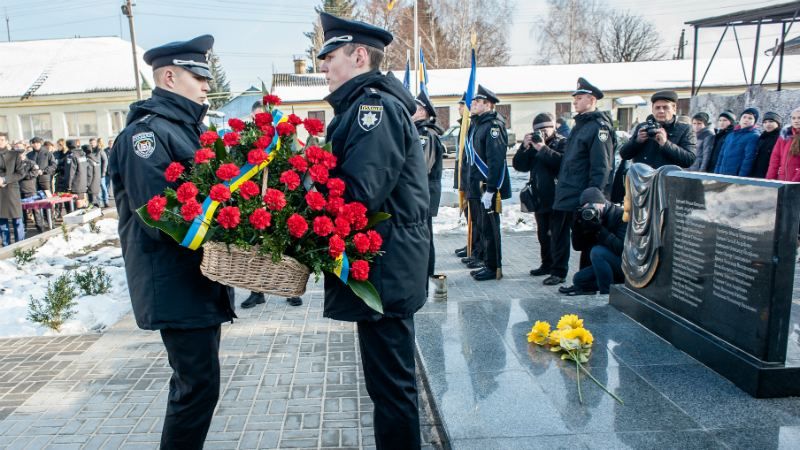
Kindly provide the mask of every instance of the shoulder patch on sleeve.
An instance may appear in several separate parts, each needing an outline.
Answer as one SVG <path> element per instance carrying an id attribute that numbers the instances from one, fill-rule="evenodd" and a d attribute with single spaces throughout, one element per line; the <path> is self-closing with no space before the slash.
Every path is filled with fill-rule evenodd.
<path id="1" fill-rule="evenodd" d="M 598 139 L 602 142 L 606 142 L 609 138 L 609 131 L 604 128 L 600 128 L 598 132 Z"/>
<path id="2" fill-rule="evenodd" d="M 137 133 L 132 136 L 132 145 L 137 156 L 146 159 L 150 157 L 156 148 L 156 141 L 153 131 L 141 132 Z"/>
<path id="3" fill-rule="evenodd" d="M 500 128 L 498 127 L 492 127 L 490 130 L 490 135 L 493 139 L 497 139 L 499 137 L 500 133 Z"/>
<path id="4" fill-rule="evenodd" d="M 371 131 L 379 126 L 383 117 L 384 108 L 381 104 L 376 105 L 372 104 L 363 104 L 359 106 L 359 111 L 356 117 L 359 126 L 365 131 Z"/>

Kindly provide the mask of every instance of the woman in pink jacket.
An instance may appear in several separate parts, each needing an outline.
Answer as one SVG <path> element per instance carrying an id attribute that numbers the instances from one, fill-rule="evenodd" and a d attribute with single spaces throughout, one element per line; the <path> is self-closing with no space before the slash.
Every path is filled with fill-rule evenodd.
<path id="1" fill-rule="evenodd" d="M 777 140 L 772 153 L 766 178 L 784 181 L 800 182 L 800 106 L 791 112 L 791 123 L 781 131 L 780 135 Z"/>

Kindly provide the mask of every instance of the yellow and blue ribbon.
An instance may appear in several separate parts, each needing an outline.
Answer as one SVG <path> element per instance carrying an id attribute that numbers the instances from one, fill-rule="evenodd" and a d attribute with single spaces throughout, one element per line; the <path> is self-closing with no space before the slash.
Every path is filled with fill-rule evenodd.
<path id="1" fill-rule="evenodd" d="M 349 260 L 346 254 L 343 252 L 336 260 L 337 267 L 334 270 L 334 274 L 345 284 L 347 284 L 349 272 Z"/>

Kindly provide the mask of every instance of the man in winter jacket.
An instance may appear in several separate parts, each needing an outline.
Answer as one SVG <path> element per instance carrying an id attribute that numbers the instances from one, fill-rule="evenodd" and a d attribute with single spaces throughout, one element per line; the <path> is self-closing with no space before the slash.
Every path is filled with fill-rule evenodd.
<path id="1" fill-rule="evenodd" d="M 710 118 L 708 114 L 704 112 L 698 112 L 692 118 L 692 127 L 695 133 L 696 141 L 696 157 L 694 163 L 690 166 L 688 170 L 693 171 L 706 172 L 711 155 L 714 141 L 714 130 L 710 124 Z"/>
<path id="2" fill-rule="evenodd" d="M 89 198 L 89 202 L 95 206 L 100 207 L 105 207 L 105 205 L 102 201 L 101 197 L 102 189 L 102 178 L 103 162 L 105 159 L 102 149 L 90 146 L 83 146 L 86 153 L 88 174 L 89 174 L 88 190 Z"/>
<path id="3" fill-rule="evenodd" d="M 25 156 L 25 147 L 21 145 L 15 146 L 14 150 L 20 153 L 22 157 L 22 162 L 24 177 L 19 181 L 20 195 L 21 199 L 35 198 L 37 193 L 37 181 L 40 171 L 39 166 L 32 160 Z M 35 209 L 31 211 L 34 217 L 35 226 L 39 232 L 43 231 L 43 219 L 41 210 Z M 23 222 L 27 225 L 27 214 L 23 210 Z"/>
<path id="4" fill-rule="evenodd" d="M 325 99 L 333 108 L 335 118 L 328 124 L 326 137 L 339 164 L 330 173 L 346 182 L 345 200 L 362 202 L 370 214 L 381 211 L 392 216 L 374 228 L 383 238 L 383 253 L 374 263 L 368 277 L 380 294 L 384 314 L 367 307 L 337 276 L 325 273 L 324 317 L 356 322 L 367 391 L 374 404 L 373 423 L 377 448 L 419 449 L 421 444 L 414 352 L 414 314 L 426 301 L 427 267 L 430 245 L 427 221 L 430 205 L 425 161 L 411 116 L 417 108 L 414 98 L 398 79 L 379 71 L 384 49 L 393 39 L 392 33 L 366 23 L 339 18 L 323 12 L 320 17 L 325 43 L 318 55 L 331 93 Z"/>
<path id="5" fill-rule="evenodd" d="M 651 98 L 653 114 L 647 117 L 646 121 L 638 125 L 632 134 L 632 138 L 620 149 L 620 157 L 624 160 L 631 160 L 635 163 L 644 163 L 654 168 L 658 168 L 665 165 L 676 165 L 686 169 L 694 163 L 696 139 L 691 126 L 677 121 L 675 115 L 678 96 L 674 91 L 662 91 L 654 93 Z"/>
<path id="6" fill-rule="evenodd" d="M 537 227 L 537 236 L 540 248 L 541 264 L 538 268 L 530 270 L 530 276 L 538 276 L 549 275 L 552 265 L 552 257 L 550 235 L 550 224 L 554 199 L 556 180 L 567 139 L 558 134 L 554 127 L 553 116 L 548 113 L 540 113 L 535 116 L 532 124 L 533 132 L 525 135 L 513 158 L 512 163 L 515 170 L 530 173 L 529 182 L 532 194 L 536 200 L 534 214 Z"/>
<path id="7" fill-rule="evenodd" d="M 781 124 L 782 120 L 781 116 L 774 112 L 770 111 L 765 113 L 762 122 L 763 131 L 759 137 L 756 146 L 756 158 L 750 176 L 753 178 L 766 178 L 772 153 L 781 131 Z"/>
<path id="8" fill-rule="evenodd" d="M 542 282 L 546 285 L 556 285 L 564 282 L 567 275 L 570 250 L 570 233 L 573 222 L 573 214 L 580 205 L 579 198 L 582 192 L 589 187 L 596 187 L 605 193 L 610 192 L 615 137 L 609 113 L 597 111 L 597 101 L 603 98 L 603 92 L 583 78 L 579 78 L 577 88 L 573 95 L 573 106 L 577 114 L 574 119 L 575 124 L 567 141 L 559 172 L 550 227 L 553 264 L 549 277 Z M 588 255 L 582 256 L 582 266 L 588 265 Z"/>
<path id="9" fill-rule="evenodd" d="M 755 160 L 756 154 L 756 146 L 760 132 L 756 125 L 760 114 L 759 109 L 752 107 L 744 110 L 740 116 L 739 120 L 739 124 L 727 138 L 721 150 L 714 172 L 718 174 L 745 177 L 749 177 Z"/>
<path id="10" fill-rule="evenodd" d="M 783 128 L 772 152 L 770 163 L 766 178 L 769 179 L 785 181 L 800 182 L 800 106 L 791 112 L 790 119 L 790 124 Z"/>
<path id="11" fill-rule="evenodd" d="M 21 152 L 14 151 L 9 145 L 7 133 L 0 132 L 0 238 L 4 247 L 11 244 L 11 228 L 13 228 L 14 240 L 18 242 L 24 239 L 24 222 L 23 224 L 19 182 L 24 176 L 24 166 Z"/>
<path id="12" fill-rule="evenodd" d="M 41 138 L 35 137 L 30 140 L 32 150 L 27 153 L 26 157 L 34 162 L 38 167 L 38 174 L 36 180 L 36 191 L 43 190 L 49 191 L 52 189 L 51 182 L 52 177 L 55 173 L 56 169 L 56 161 L 52 152 L 47 148 L 43 146 L 43 142 Z"/>
<path id="13" fill-rule="evenodd" d="M 736 123 L 736 119 L 733 112 L 729 110 L 724 110 L 719 116 L 717 120 L 717 127 L 714 138 L 713 143 L 710 148 L 711 152 L 705 172 L 714 173 L 722 148 L 727 137 L 734 129 Z"/>

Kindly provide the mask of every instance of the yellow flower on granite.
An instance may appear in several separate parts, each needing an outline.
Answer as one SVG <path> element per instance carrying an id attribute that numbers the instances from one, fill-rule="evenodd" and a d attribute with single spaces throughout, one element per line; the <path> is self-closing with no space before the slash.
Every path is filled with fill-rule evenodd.
<path id="1" fill-rule="evenodd" d="M 568 340 L 577 340 L 581 346 L 591 346 L 593 343 L 593 335 L 587 329 L 583 328 L 573 328 L 566 330 L 562 331 L 561 337 Z"/>
<path id="2" fill-rule="evenodd" d="M 528 335 L 528 342 L 532 342 L 538 345 L 543 345 L 548 339 L 549 333 L 550 335 L 551 326 L 548 322 L 536 321 L 531 331 Z"/>
<path id="3" fill-rule="evenodd" d="M 551 345 L 559 345 L 561 337 L 560 336 L 560 331 L 558 330 L 554 330 L 549 334 L 548 339 L 548 343 Z"/>
<path id="4" fill-rule="evenodd" d="M 570 329 L 583 328 L 583 319 L 580 319 L 577 315 L 573 314 L 569 314 L 561 317 L 556 327 L 560 330 Z"/>

